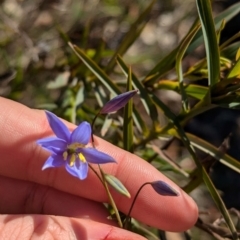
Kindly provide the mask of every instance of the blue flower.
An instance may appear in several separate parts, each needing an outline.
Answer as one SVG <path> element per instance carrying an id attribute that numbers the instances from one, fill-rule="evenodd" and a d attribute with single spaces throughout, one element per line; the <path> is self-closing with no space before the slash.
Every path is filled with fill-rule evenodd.
<path id="1" fill-rule="evenodd" d="M 112 157 L 94 148 L 86 147 L 89 142 L 91 135 L 91 127 L 89 123 L 85 121 L 83 122 L 71 133 L 61 120 L 59 120 L 57 116 L 50 112 L 46 112 L 47 117 L 49 124 L 57 137 L 51 137 L 38 140 L 37 143 L 47 150 L 51 152 L 52 154 L 46 161 L 43 166 L 42 170 L 53 167 L 59 167 L 65 165 L 66 170 L 72 175 L 82 180 L 87 177 L 88 169 L 88 163 L 101 164 L 113 162 L 116 162 Z"/>
<path id="2" fill-rule="evenodd" d="M 158 180 L 160 181 L 155 181 L 150 183 L 154 190 L 159 194 L 165 196 L 179 196 L 179 193 L 169 185 L 166 182 L 162 181 Z"/>
<path id="3" fill-rule="evenodd" d="M 109 113 L 117 111 L 126 105 L 129 100 L 139 91 L 137 90 L 133 90 L 131 91 L 125 92 L 119 95 L 118 95 L 106 103 L 101 110 L 100 113 L 103 114 Z"/>

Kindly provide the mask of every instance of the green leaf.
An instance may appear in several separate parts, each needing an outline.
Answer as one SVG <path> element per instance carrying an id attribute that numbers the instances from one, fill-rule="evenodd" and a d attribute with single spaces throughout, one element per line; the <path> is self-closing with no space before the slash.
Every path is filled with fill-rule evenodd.
<path id="1" fill-rule="evenodd" d="M 97 64 L 84 53 L 84 51 L 83 51 L 75 45 L 72 45 L 69 41 L 69 45 L 74 52 L 92 72 L 102 83 L 111 93 L 115 96 L 121 93 L 117 86 L 107 75 Z"/>
<path id="2" fill-rule="evenodd" d="M 145 137 L 148 136 L 149 132 L 149 130 L 147 126 L 146 125 L 145 120 L 144 122 L 141 116 L 137 110 L 133 107 L 133 114 L 134 112 L 133 116 L 134 124 L 135 122 L 136 126 L 140 133 L 143 133 L 141 134 Z"/>
<path id="3" fill-rule="evenodd" d="M 237 233 L 235 227 L 227 210 L 220 196 L 214 186 L 205 169 L 202 165 L 195 153 L 195 150 L 192 145 L 189 139 L 176 117 L 165 104 L 160 101 L 155 95 L 153 95 L 153 99 L 156 103 L 164 112 L 171 122 L 173 122 L 176 129 L 176 131 L 171 131 L 171 134 L 178 138 L 180 138 L 192 157 L 196 165 L 198 170 L 198 174 L 202 176 L 202 178 L 206 185 L 209 191 L 217 206 L 221 212 L 235 240 L 237 240 Z"/>
<path id="4" fill-rule="evenodd" d="M 226 24 L 225 19 L 222 20 L 224 21 L 222 21 L 219 29 L 218 30 L 216 36 L 217 34 L 217 42 L 219 46 L 220 41 L 221 33 L 223 29 L 224 29 Z"/>
<path id="5" fill-rule="evenodd" d="M 134 87 L 139 90 L 141 100 L 146 111 L 151 118 L 156 129 L 157 128 L 159 127 L 158 114 L 157 109 L 155 105 L 146 90 L 146 89 L 133 73 L 132 74 L 132 79 Z M 124 74 L 127 76 L 128 67 L 127 66 L 124 62 L 122 58 L 118 55 L 117 57 L 117 61 Z"/>
<path id="6" fill-rule="evenodd" d="M 236 16 L 240 11 L 240 3 L 236 3 L 236 4 L 230 6 L 230 7 L 223 11 L 214 18 L 214 20 L 215 28 L 218 29 L 220 28 L 223 20 L 226 22 L 224 23 L 226 23 Z M 187 52 L 191 52 L 202 43 L 203 37 L 201 29 L 196 35 L 193 41 L 189 47 Z"/>
<path id="7" fill-rule="evenodd" d="M 194 84 L 185 84 L 184 87 L 186 94 L 189 96 L 199 100 L 202 100 L 206 94 L 208 90 L 208 88 L 206 87 Z M 171 90 L 176 92 L 180 94 L 180 89 L 179 82 L 175 82 L 170 80 L 162 80 L 156 85 L 156 89 L 160 89 Z"/>
<path id="8" fill-rule="evenodd" d="M 125 187 L 121 182 L 121 181 L 114 176 L 109 174 L 105 174 L 105 178 L 108 183 L 117 191 L 123 195 L 129 198 L 131 197 L 130 193 L 128 191 Z"/>
<path id="9" fill-rule="evenodd" d="M 131 26 L 129 30 L 126 34 L 121 43 L 116 50 L 114 54 L 110 60 L 106 68 L 106 72 L 107 72 L 111 71 L 114 67 L 116 63 L 116 59 L 117 55 L 124 55 L 124 54 L 128 49 L 135 41 L 139 36 L 146 24 L 146 18 L 150 12 L 156 0 L 152 0 L 148 7 L 141 13 L 137 19 Z"/>
<path id="10" fill-rule="evenodd" d="M 187 135 L 193 146 L 206 153 L 210 155 L 219 161 L 226 166 L 239 173 L 240 173 L 240 162 L 235 159 L 227 154 L 223 154 L 219 152 L 218 148 L 214 146 L 208 142 L 196 136 L 189 133 L 187 133 Z"/>
<path id="11" fill-rule="evenodd" d="M 227 77 L 228 78 L 232 78 L 240 75 L 240 58 L 239 58 L 231 70 Z"/>
<path id="12" fill-rule="evenodd" d="M 158 62 L 154 68 L 148 73 L 146 78 L 144 79 L 143 83 L 147 85 L 151 85 L 158 79 L 169 71 L 174 67 L 175 63 L 176 55 L 178 51 L 179 46 L 174 49 L 166 56 Z M 219 14 L 219 15 L 215 17 L 214 21 L 216 29 L 218 29 L 225 18 L 226 23 L 230 20 L 240 12 L 240 3 L 236 3 L 224 11 Z M 199 30 L 192 42 L 188 48 L 187 53 L 191 52 L 195 49 L 201 44 L 203 39 L 202 32 L 203 31 Z M 190 30 L 189 29 L 190 32 L 193 27 L 194 28 L 198 23 L 197 19 L 194 24 Z"/>
<path id="13" fill-rule="evenodd" d="M 123 132 L 123 143 L 124 149 L 130 152 L 133 152 L 133 121 L 132 117 L 133 107 L 133 99 L 130 99 L 127 104 L 124 108 L 124 113 Z M 129 68 L 128 74 L 127 87 L 126 91 L 131 91 L 132 89 L 132 75 L 131 68 Z"/>
<path id="14" fill-rule="evenodd" d="M 180 93 L 182 98 L 183 108 L 185 112 L 187 112 L 189 108 L 189 105 L 186 92 L 185 91 L 183 79 L 182 67 L 181 63 L 185 53 L 190 43 L 197 32 L 200 28 L 200 25 L 196 25 L 196 27 L 192 28 L 192 29 L 186 36 L 182 42 L 179 47 L 179 50 L 176 56 L 176 65 L 175 65 L 178 78 L 179 82 Z"/>
<path id="15" fill-rule="evenodd" d="M 208 80 L 209 84 L 207 85 L 211 86 L 215 85 L 220 79 L 220 58 L 217 37 L 212 16 L 211 2 L 208 0 L 196 0 L 197 6 L 198 11 L 202 27 L 206 53 L 207 57 L 208 71 L 209 78 Z"/>
<path id="16" fill-rule="evenodd" d="M 69 45 L 71 48 L 75 53 L 84 63 L 92 72 L 101 82 L 113 95 L 114 96 L 121 94 L 121 92 L 117 85 L 113 82 L 101 68 L 92 60 L 79 48 L 77 46 L 73 45 L 69 42 Z M 134 112 L 133 118 L 136 125 L 140 132 L 142 132 L 145 137 L 148 133 L 148 129 L 145 123 L 142 119 L 140 115 L 134 107 L 133 110 L 133 114 Z"/>
<path id="17" fill-rule="evenodd" d="M 203 169 L 204 173 L 204 181 L 211 195 L 215 202 L 222 214 L 226 223 L 228 226 L 232 234 L 232 236 L 234 240 L 239 240 L 238 235 L 232 220 L 230 215 L 227 209 L 226 208 L 224 203 L 216 188 L 214 186 L 212 182 L 205 169 Z"/>
<path id="18" fill-rule="evenodd" d="M 229 59 L 234 59 L 236 54 L 236 53 L 240 47 L 240 41 L 238 41 L 226 47 L 221 50 L 221 56 L 225 57 Z"/>

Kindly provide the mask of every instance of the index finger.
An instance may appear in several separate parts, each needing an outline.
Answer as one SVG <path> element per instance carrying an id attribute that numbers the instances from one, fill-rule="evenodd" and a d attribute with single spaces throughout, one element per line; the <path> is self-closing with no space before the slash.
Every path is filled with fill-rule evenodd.
<path id="1" fill-rule="evenodd" d="M 56 168 L 43 171 L 41 169 L 49 154 L 35 143 L 37 140 L 52 134 L 44 111 L 30 109 L 18 103 L 0 97 L 0 131 L 1 135 L 0 142 L 0 174 L 4 176 L 31 181 L 50 186 L 63 191 L 97 201 L 104 202 L 108 201 L 105 191 L 99 180 L 92 171 L 89 171 L 87 179 L 82 181 L 68 174 L 64 168 Z M 97 149 L 110 155 L 117 161 L 117 164 L 105 164 L 103 167 L 104 171 L 116 176 L 126 186 L 132 197 L 143 183 L 158 180 L 162 180 L 166 182 L 181 194 L 177 197 L 170 197 L 157 195 L 150 186 L 146 186 L 142 191 L 137 200 L 132 212 L 133 217 L 149 225 L 162 229 L 170 231 L 182 231 L 191 227 L 196 221 L 198 215 L 198 211 L 195 202 L 175 184 L 148 163 L 137 156 L 127 152 L 99 138 L 96 137 Z M 113 196 L 119 209 L 123 212 L 127 213 L 131 204 L 132 200 L 125 197 L 113 191 Z M 74 125 L 67 123 L 69 129 L 75 129 Z"/>

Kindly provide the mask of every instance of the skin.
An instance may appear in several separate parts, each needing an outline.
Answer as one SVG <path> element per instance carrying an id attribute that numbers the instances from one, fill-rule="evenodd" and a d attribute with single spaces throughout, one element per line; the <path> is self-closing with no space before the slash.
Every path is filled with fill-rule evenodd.
<path id="1" fill-rule="evenodd" d="M 109 214 L 103 206 L 101 202 L 107 202 L 108 198 L 99 180 L 90 169 L 87 179 L 82 181 L 68 174 L 64 167 L 47 169 L 42 172 L 41 168 L 49 155 L 49 153 L 36 144 L 36 140 L 53 135 L 44 111 L 34 110 L 10 100 L 0 98 L 0 201 L 0 239 L 24 239 L 79 239 L 83 240 L 88 239 L 94 240 L 127 239 L 135 240 L 144 238 L 126 230 L 118 228 L 116 222 L 107 218 Z M 146 186 L 142 191 L 137 200 L 132 212 L 133 217 L 144 223 L 163 230 L 172 231 L 184 231 L 193 226 L 198 216 L 198 210 L 195 202 L 176 185 L 145 161 L 135 155 L 129 153 L 99 138 L 95 138 L 95 144 L 97 149 L 110 155 L 118 162 L 101 165 L 104 171 L 117 177 L 129 191 L 132 198 L 126 198 L 113 190 L 112 194 L 120 211 L 127 213 L 131 204 L 132 199 L 139 187 L 145 182 L 159 180 L 165 181 L 181 194 L 177 197 L 171 197 L 161 196 L 155 193 L 151 186 Z M 72 124 L 65 122 L 71 131 L 76 127 Z"/>

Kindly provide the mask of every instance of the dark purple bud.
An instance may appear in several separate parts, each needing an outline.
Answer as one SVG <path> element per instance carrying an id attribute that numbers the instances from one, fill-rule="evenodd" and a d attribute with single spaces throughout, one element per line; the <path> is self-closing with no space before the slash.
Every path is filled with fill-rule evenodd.
<path id="1" fill-rule="evenodd" d="M 169 185 L 166 182 L 162 181 L 155 181 L 151 183 L 152 186 L 155 191 L 159 194 L 165 196 L 179 196 L 179 193 Z"/>
<path id="2" fill-rule="evenodd" d="M 106 103 L 101 110 L 100 113 L 103 114 L 114 112 L 120 109 L 125 106 L 130 99 L 139 91 L 137 90 L 133 90 L 121 94 L 115 97 Z"/>

